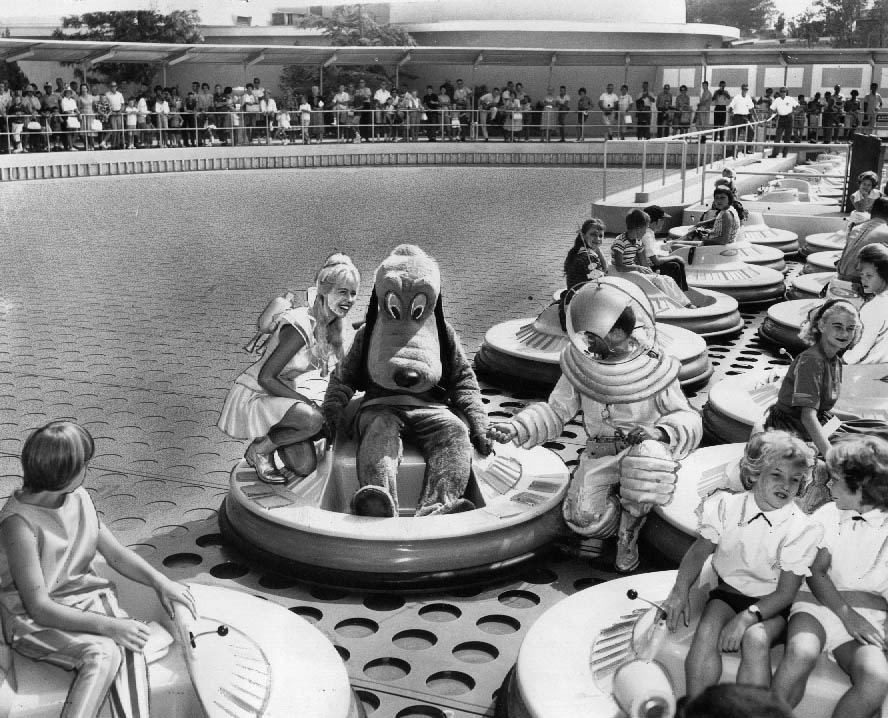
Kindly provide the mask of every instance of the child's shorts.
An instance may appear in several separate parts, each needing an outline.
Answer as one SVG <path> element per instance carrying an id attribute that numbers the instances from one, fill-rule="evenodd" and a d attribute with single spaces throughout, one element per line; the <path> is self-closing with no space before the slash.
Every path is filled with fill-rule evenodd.
<path id="1" fill-rule="evenodd" d="M 714 600 L 720 600 L 725 603 L 738 614 L 743 612 L 751 606 L 760 601 L 762 597 L 753 597 L 747 596 L 736 591 L 726 583 L 720 581 L 717 587 L 711 590 L 709 594 L 708 602 Z M 789 606 L 778 614 L 788 621 L 790 613 Z"/>
<path id="2" fill-rule="evenodd" d="M 828 651 L 830 658 L 834 658 L 833 651 L 838 647 L 844 644 L 855 640 L 846 630 L 840 618 L 833 611 L 819 603 L 812 596 L 812 600 L 796 600 L 791 607 L 790 616 L 802 613 L 806 613 L 812 616 L 823 628 L 826 638 L 824 649 Z M 854 607 L 853 609 L 873 625 L 881 637 L 885 637 L 885 623 L 888 618 L 888 611 L 870 608 Z"/>

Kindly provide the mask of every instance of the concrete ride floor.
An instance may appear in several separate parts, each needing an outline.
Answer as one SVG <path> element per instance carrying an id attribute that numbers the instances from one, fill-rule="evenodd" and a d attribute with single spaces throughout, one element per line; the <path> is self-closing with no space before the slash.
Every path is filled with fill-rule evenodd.
<path id="1" fill-rule="evenodd" d="M 562 261 L 601 186 L 601 170 L 572 168 L 450 168 L 337 169 L 219 172 L 2 183 L 0 197 L 4 251 L 0 297 L 0 499 L 20 485 L 19 451 L 30 430 L 54 418 L 71 418 L 84 424 L 97 439 L 97 452 L 85 481 L 106 524 L 125 542 L 175 578 L 230 585 L 275 601 L 316 624 L 336 644 L 369 715 L 387 718 L 491 716 L 495 693 L 514 661 L 525 631 L 542 612 L 565 596 L 615 576 L 611 565 L 557 554 L 528 568 L 517 578 L 485 586 L 418 595 L 373 594 L 315 585 L 263 571 L 222 541 L 216 518 L 232 466 L 242 455 L 245 443 L 229 439 L 214 426 L 225 394 L 234 379 L 252 360 L 241 348 L 252 335 L 258 311 L 281 289 L 306 289 L 326 255 L 338 249 L 351 255 L 365 276 L 352 320 L 364 316 L 376 265 L 397 243 L 414 242 L 438 258 L 442 268 L 444 310 L 472 356 L 493 323 L 538 314 L 563 282 Z M 783 360 L 761 349 L 754 338 L 762 312 L 744 314 L 746 325 L 740 338 L 709 347 L 718 377 Z M 511 414 L 532 398 L 485 386 L 485 402 L 493 415 Z M 572 424 L 551 448 L 572 466 L 585 440 L 580 424 Z M 636 183 L 638 169 L 610 174 L 611 191 Z M 666 566 L 647 548 L 642 571 Z M 700 407 L 706 391 L 693 398 Z"/>

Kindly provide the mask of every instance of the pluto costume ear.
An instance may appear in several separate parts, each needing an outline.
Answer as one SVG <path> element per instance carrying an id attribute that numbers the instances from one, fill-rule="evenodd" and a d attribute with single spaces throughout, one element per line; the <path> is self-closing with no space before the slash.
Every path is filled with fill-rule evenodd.
<path id="1" fill-rule="evenodd" d="M 439 294 L 434 311 L 440 351 L 440 357 L 442 368 L 442 378 L 439 387 L 449 385 L 452 371 L 452 366 L 450 353 L 446 348 L 450 346 L 447 333 L 447 326 L 443 311 L 442 296 L 443 292 L 439 292 Z"/>

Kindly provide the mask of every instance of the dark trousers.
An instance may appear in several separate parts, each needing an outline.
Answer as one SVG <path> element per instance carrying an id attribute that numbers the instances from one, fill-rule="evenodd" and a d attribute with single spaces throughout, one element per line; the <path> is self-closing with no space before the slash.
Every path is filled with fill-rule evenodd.
<path id="1" fill-rule="evenodd" d="M 775 142 L 781 142 L 781 139 L 784 143 L 791 142 L 793 131 L 793 118 L 792 113 L 784 116 L 778 116 L 777 121 L 775 138 Z M 776 157 L 779 149 L 782 151 L 782 156 L 786 158 L 788 149 L 786 144 L 783 144 L 781 148 L 775 145 L 770 156 L 772 158 Z"/>
<path id="2" fill-rule="evenodd" d="M 656 270 L 660 275 L 671 277 L 683 292 L 688 290 L 684 263 L 678 260 L 671 259 L 663 261 L 656 266 Z"/>
<path id="3" fill-rule="evenodd" d="M 732 127 L 738 127 L 731 133 L 732 137 L 730 139 L 740 142 L 748 142 L 752 141 L 753 128 L 747 124 L 751 118 L 747 115 L 732 115 L 731 122 Z M 729 149 L 729 155 L 733 155 L 735 151 L 738 152 L 749 152 L 749 147 L 744 144 Z M 742 127 L 744 125 L 748 126 Z"/>

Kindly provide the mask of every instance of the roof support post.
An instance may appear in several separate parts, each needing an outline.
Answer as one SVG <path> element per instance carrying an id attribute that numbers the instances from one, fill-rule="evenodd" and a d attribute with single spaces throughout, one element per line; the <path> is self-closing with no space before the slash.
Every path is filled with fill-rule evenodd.
<path id="1" fill-rule="evenodd" d="M 94 54 L 85 58 L 89 65 L 93 66 L 102 62 L 113 58 L 116 54 L 114 50 L 110 50 Z"/>
<path id="2" fill-rule="evenodd" d="M 629 67 L 631 63 L 631 58 L 629 53 L 626 53 L 624 57 L 624 73 L 623 84 L 628 85 L 629 83 L 628 81 Z"/>
<path id="3" fill-rule="evenodd" d="M 15 62 L 26 59 L 34 55 L 34 51 L 31 49 L 27 49 L 21 51 L 15 52 L 5 56 L 3 59 L 4 62 L 10 63 Z"/>
<path id="4" fill-rule="evenodd" d="M 407 52 L 399 59 L 397 63 L 397 67 L 401 67 L 410 62 L 411 58 L 411 53 Z"/>
<path id="5" fill-rule="evenodd" d="M 783 87 L 787 87 L 788 81 L 788 64 L 785 52 L 784 54 L 782 51 L 779 55 L 781 64 L 783 68 Z"/>
<path id="6" fill-rule="evenodd" d="M 264 51 L 260 51 L 247 59 L 244 66 L 245 68 L 259 63 L 263 61 L 265 57 Z"/>
<path id="7" fill-rule="evenodd" d="M 336 63 L 338 59 L 338 55 L 334 52 L 331 56 L 324 61 L 322 67 L 326 68 Z"/>
<path id="8" fill-rule="evenodd" d="M 185 61 L 191 58 L 193 54 L 190 50 L 186 50 L 186 51 L 178 53 L 179 54 L 172 55 L 166 59 L 165 64 L 168 66 L 173 66 L 180 63 Z"/>
<path id="9" fill-rule="evenodd" d="M 548 77 L 547 88 L 552 88 L 552 79 L 554 67 L 556 63 L 557 59 L 557 53 L 553 53 L 550 59 Z"/>

